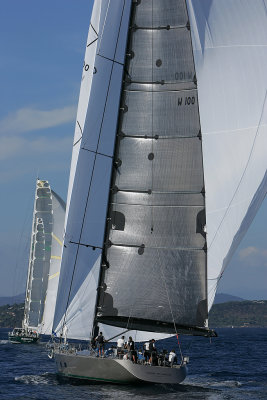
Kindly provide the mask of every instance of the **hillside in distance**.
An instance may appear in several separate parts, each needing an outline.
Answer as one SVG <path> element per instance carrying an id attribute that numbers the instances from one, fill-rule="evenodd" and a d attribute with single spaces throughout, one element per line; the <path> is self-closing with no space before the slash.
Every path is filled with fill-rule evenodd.
<path id="1" fill-rule="evenodd" d="M 24 303 L 20 303 L 22 304 L 17 304 L 0 306 L 0 328 L 8 328 L 21 327 L 24 314 Z"/>
<path id="2" fill-rule="evenodd" d="M 209 315 L 209 325 L 211 328 L 228 327 L 267 327 L 267 300 L 257 300 L 253 301 L 236 301 L 217 304 L 214 304 Z M 23 318 L 24 304 L 19 304 L 0 306 L 0 328 L 7 328 L 20 327 Z"/>
<path id="3" fill-rule="evenodd" d="M 19 304 L 24 302 L 25 297 L 25 293 L 23 293 L 13 296 L 4 296 L 0 297 L 0 306 L 6 305 Z"/>
<path id="4" fill-rule="evenodd" d="M 238 301 L 244 301 L 245 299 L 235 296 L 223 293 L 216 293 L 215 297 L 214 304 L 218 304 L 222 303 Z"/>
<path id="5" fill-rule="evenodd" d="M 267 327 L 267 300 L 255 300 L 253 301 L 237 301 L 229 302 L 218 304 L 214 304 L 209 314 L 209 326 L 217 328 L 220 327 Z"/>

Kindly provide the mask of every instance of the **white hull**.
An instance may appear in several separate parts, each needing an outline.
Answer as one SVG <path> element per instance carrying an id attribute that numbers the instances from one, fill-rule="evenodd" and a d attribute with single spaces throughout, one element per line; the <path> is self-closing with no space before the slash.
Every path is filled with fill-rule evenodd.
<path id="1" fill-rule="evenodd" d="M 125 384 L 144 383 L 160 383 L 177 384 L 183 381 L 187 374 L 187 369 L 186 365 L 169 367 L 153 366 L 137 364 L 132 363 L 130 360 L 122 360 L 111 358 L 98 358 L 86 355 L 69 354 L 61 353 L 55 353 L 54 357 L 55 357 L 58 372 L 61 376 L 85 380 Z"/>

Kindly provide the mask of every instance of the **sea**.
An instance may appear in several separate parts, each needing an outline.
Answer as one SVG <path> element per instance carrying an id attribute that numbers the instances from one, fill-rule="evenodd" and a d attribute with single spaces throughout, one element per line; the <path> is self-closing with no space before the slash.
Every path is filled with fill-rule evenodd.
<path id="1" fill-rule="evenodd" d="M 255 400 L 267 399 L 267 328 L 222 328 L 217 330 L 218 337 L 211 340 L 206 338 L 179 336 L 180 344 L 184 356 L 189 356 L 189 372 L 185 381 L 178 385 L 166 385 L 160 384 L 136 385 L 84 384 L 60 380 L 56 372 L 54 361 L 47 357 L 46 343 L 34 344 L 10 344 L 7 339 L 7 329 L 0 329 L 0 400 L 86 400 L 122 400 L 126 399 L 141 400 L 163 399 L 212 400 L 230 399 Z M 172 338 L 156 344 L 158 348 L 175 349 L 179 355 L 179 349 L 177 338 Z"/>

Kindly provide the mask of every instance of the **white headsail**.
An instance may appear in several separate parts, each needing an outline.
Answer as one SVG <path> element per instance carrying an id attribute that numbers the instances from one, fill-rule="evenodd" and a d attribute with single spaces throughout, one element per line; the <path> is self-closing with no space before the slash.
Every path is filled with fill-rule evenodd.
<path id="1" fill-rule="evenodd" d="M 51 245 L 50 266 L 47 287 L 44 309 L 43 315 L 42 322 L 39 328 L 40 329 L 40 333 L 48 335 L 52 334 L 52 327 L 54 315 L 56 300 L 59 278 L 61 262 L 61 258 L 63 242 L 63 233 L 65 216 L 65 212 L 66 206 L 64 201 L 51 189 L 52 209 L 52 232 L 51 234 L 52 238 Z"/>
<path id="2" fill-rule="evenodd" d="M 106 212 L 109 192 L 109 186 L 120 96 L 120 89 L 122 78 L 129 17 L 131 6 L 130 2 L 100 1 L 95 2 L 89 31 L 96 36 L 87 43 L 85 66 L 89 74 L 87 87 L 88 93 L 82 87 L 77 115 L 77 121 L 80 114 L 87 117 L 81 136 L 74 142 L 73 155 L 70 176 L 65 237 L 58 296 L 54 322 L 54 331 L 59 332 L 64 324 L 68 324 L 68 335 L 73 338 L 71 325 L 76 332 L 83 328 L 83 335 L 90 338 L 93 322 L 100 262 L 99 262 L 102 251 Z M 72 310 L 84 310 L 83 303 L 88 305 L 85 321 L 84 313 L 72 313 Z M 76 149 L 78 139 L 80 148 Z M 76 306 L 72 306 L 75 297 Z M 93 50 L 88 50 L 93 46 Z"/>
<path id="3" fill-rule="evenodd" d="M 267 59 L 267 13 L 266 2 L 261 0 L 222 0 L 188 0 L 188 8 L 190 20 L 198 89 L 201 128 L 203 139 L 203 156 L 206 194 L 208 265 L 208 285 L 209 309 L 212 305 L 218 282 L 232 255 L 248 229 L 267 191 L 266 161 L 267 137 L 267 75 L 266 71 Z"/>

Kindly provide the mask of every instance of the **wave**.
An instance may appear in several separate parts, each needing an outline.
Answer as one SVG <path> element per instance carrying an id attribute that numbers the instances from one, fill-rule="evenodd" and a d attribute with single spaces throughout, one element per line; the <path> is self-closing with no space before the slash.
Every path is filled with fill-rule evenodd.
<path id="1" fill-rule="evenodd" d="M 9 340 L 0 340 L 0 344 L 8 344 L 9 342 Z"/>
<path id="2" fill-rule="evenodd" d="M 185 383 L 190 385 L 193 387 L 200 387 L 203 389 L 210 389 L 219 390 L 223 388 L 237 388 L 243 386 L 243 383 L 238 380 L 234 380 L 222 379 L 220 380 L 212 377 L 208 374 L 203 374 L 201 375 L 191 376 L 186 379 Z"/>
<path id="3" fill-rule="evenodd" d="M 226 381 L 216 382 L 211 383 L 211 386 L 216 387 L 230 387 L 228 388 L 236 387 L 240 387 L 244 385 L 239 381 L 231 380 L 224 380 Z"/>
<path id="4" fill-rule="evenodd" d="M 14 378 L 16 382 L 25 384 L 34 385 L 45 385 L 58 384 L 57 377 L 56 379 L 56 374 L 50 373 L 46 372 L 48 373 L 46 373 L 39 375 L 29 375 L 15 376 L 15 378 Z"/>

